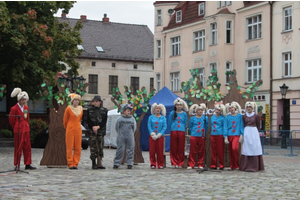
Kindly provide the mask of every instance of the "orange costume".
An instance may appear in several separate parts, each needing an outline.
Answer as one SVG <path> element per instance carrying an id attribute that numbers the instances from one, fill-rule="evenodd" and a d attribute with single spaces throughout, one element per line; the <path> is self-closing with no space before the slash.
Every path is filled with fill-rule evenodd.
<path id="1" fill-rule="evenodd" d="M 64 121 L 63 119 L 64 126 L 66 130 L 66 134 L 65 138 L 66 144 L 66 150 L 68 167 L 70 168 L 73 167 L 77 167 L 80 159 L 81 153 L 82 132 L 81 127 L 81 120 L 83 115 L 83 111 L 82 106 L 77 106 L 75 109 L 75 107 L 71 105 L 66 108 L 64 115 Z M 74 148 L 74 152 L 73 154 L 73 150 Z"/>

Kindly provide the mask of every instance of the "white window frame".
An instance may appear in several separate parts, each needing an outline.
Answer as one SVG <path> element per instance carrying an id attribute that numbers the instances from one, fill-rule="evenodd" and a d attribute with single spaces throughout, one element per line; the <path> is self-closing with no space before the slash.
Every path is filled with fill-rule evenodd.
<path id="1" fill-rule="evenodd" d="M 247 40 L 249 40 L 258 39 L 262 37 L 262 15 L 260 14 L 246 18 L 247 30 Z M 251 19 L 251 22 L 248 21 Z"/>
<path id="2" fill-rule="evenodd" d="M 161 75 L 162 74 L 158 73 L 156 75 L 156 82 L 157 88 L 156 86 L 158 92 L 159 91 L 161 90 Z"/>
<path id="3" fill-rule="evenodd" d="M 282 54 L 283 66 L 283 77 L 291 77 L 292 73 L 292 52 L 285 52 Z M 288 57 L 288 59 L 286 59 L 286 54 Z"/>
<path id="4" fill-rule="evenodd" d="M 182 11 L 180 10 L 178 11 L 176 11 L 176 23 L 178 23 L 182 21 Z"/>
<path id="5" fill-rule="evenodd" d="M 232 1 L 226 1 L 226 5 L 231 5 L 232 3 Z"/>
<path id="6" fill-rule="evenodd" d="M 210 64 L 209 62 L 210 74 L 212 70 L 217 70 L 217 63 L 215 62 L 211 62 Z"/>
<path id="7" fill-rule="evenodd" d="M 291 7 L 287 7 L 283 9 L 283 17 L 284 27 L 284 31 L 288 31 L 292 30 L 292 7 L 290 6 Z"/>
<path id="8" fill-rule="evenodd" d="M 204 29 L 197 31 L 193 33 L 194 39 L 194 49 L 195 53 L 197 51 L 201 51 L 205 50 L 205 29 Z"/>
<path id="9" fill-rule="evenodd" d="M 157 16 L 156 17 L 157 23 L 156 21 L 156 26 L 162 26 L 162 10 L 158 9 L 156 12 Z"/>
<path id="10" fill-rule="evenodd" d="M 233 33 L 233 29 L 232 24 L 233 26 L 233 21 L 229 20 L 227 20 L 225 21 L 226 25 L 225 23 L 226 30 L 226 34 L 225 32 L 226 38 L 226 39 L 225 43 L 230 44 L 234 43 L 233 42 L 233 35 L 232 37 Z M 229 42 L 227 41 L 228 35 L 228 31 L 229 33 L 230 40 Z M 228 23 L 230 23 L 230 27 L 228 27 Z"/>
<path id="11" fill-rule="evenodd" d="M 260 80 L 262 76 L 262 60 L 259 58 L 255 59 L 249 60 L 246 61 L 246 82 L 249 83 L 251 83 Z M 251 72 L 250 78 L 249 80 L 249 72 Z M 251 64 L 250 68 L 249 65 L 249 64 Z M 256 62 L 256 66 L 255 64 Z M 256 75 L 256 79 L 255 77 Z"/>
<path id="12" fill-rule="evenodd" d="M 227 61 L 225 64 L 225 72 L 232 71 L 232 61 Z M 229 85 L 229 81 L 230 83 L 229 79 L 230 75 L 226 75 L 225 80 L 225 84 L 228 85 Z"/>
<path id="13" fill-rule="evenodd" d="M 223 1 L 217 1 L 217 8 L 221 8 L 222 2 Z"/>
<path id="14" fill-rule="evenodd" d="M 170 38 L 171 46 L 171 54 L 169 55 L 174 56 L 180 55 L 181 42 L 180 38 L 181 40 L 180 36 L 178 36 Z"/>
<path id="15" fill-rule="evenodd" d="M 212 45 L 216 45 L 217 43 L 217 22 L 214 22 L 210 24 L 210 34 L 211 38 L 210 36 L 211 39 L 210 44 Z"/>
<path id="16" fill-rule="evenodd" d="M 204 3 L 200 3 L 198 6 L 198 16 L 201 16 L 205 14 L 205 7 Z"/>
<path id="17" fill-rule="evenodd" d="M 171 91 L 179 91 L 180 89 L 180 72 L 174 72 L 170 73 L 170 80 L 171 82 L 170 81 L 171 87 Z"/>
<path id="18" fill-rule="evenodd" d="M 156 40 L 157 51 L 156 58 L 159 58 L 157 59 L 162 58 L 162 40 L 158 39 L 159 40 Z"/>

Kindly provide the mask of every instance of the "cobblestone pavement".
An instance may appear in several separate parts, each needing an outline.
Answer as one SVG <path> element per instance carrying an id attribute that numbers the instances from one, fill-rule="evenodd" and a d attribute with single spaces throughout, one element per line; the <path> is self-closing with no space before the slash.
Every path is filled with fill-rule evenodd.
<path id="1" fill-rule="evenodd" d="M 0 174 L 0 199 L 232 199 L 300 199 L 300 151 L 294 151 L 294 154 L 298 154 L 298 157 L 285 157 L 284 154 L 289 154 L 289 150 L 275 149 L 266 149 L 269 155 L 264 155 L 265 171 L 253 173 L 253 172 L 230 171 L 214 172 L 208 171 L 198 174 L 195 170 L 179 169 L 175 169 L 170 166 L 169 157 L 167 163 L 167 168 L 163 169 L 150 169 L 148 152 L 143 152 L 145 163 L 134 165 L 133 170 L 128 170 L 124 164 L 117 170 L 112 169 L 114 155 L 116 149 L 105 149 L 104 165 L 108 168 L 104 170 L 92 170 L 89 155 L 89 150 L 82 150 L 81 158 L 78 170 L 70 170 L 67 168 L 48 168 L 45 166 L 38 166 L 43 154 L 44 149 L 32 149 L 32 155 L 33 165 L 39 168 L 33 171 L 29 171 L 30 174 L 9 172 Z M 0 147 L 0 171 L 12 170 L 14 168 L 13 163 L 13 147 Z M 21 163 L 21 169 L 24 170 L 24 165 Z"/>

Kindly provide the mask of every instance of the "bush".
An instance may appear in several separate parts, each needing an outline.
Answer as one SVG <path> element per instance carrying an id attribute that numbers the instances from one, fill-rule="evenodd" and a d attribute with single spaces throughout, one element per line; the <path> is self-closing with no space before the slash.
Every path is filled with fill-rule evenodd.
<path id="1" fill-rule="evenodd" d="M 41 134 L 42 132 L 48 128 L 48 127 L 47 123 L 39 118 L 40 119 L 30 119 L 29 121 L 30 131 L 30 135 L 31 143 L 33 143 L 37 135 Z"/>
<path id="2" fill-rule="evenodd" d="M 12 131 L 11 131 L 7 129 L 2 129 L 0 132 L 0 134 L 7 138 L 12 138 L 13 136 Z"/>

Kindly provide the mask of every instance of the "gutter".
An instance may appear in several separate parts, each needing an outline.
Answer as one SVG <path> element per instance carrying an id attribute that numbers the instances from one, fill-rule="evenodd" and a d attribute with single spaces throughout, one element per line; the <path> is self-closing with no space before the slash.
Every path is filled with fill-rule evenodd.
<path id="1" fill-rule="evenodd" d="M 273 17 L 272 19 L 273 11 L 273 5 L 274 1 L 269 1 L 270 9 L 270 92 L 269 90 L 270 96 L 270 113 L 269 111 L 270 117 L 269 115 L 270 123 L 270 129 L 272 129 L 272 111 L 273 109 L 272 110 L 273 91 L 272 93 L 273 89 L 273 69 L 272 71 L 273 67 L 273 36 L 272 32 L 273 33 L 272 29 L 273 27 Z"/>

